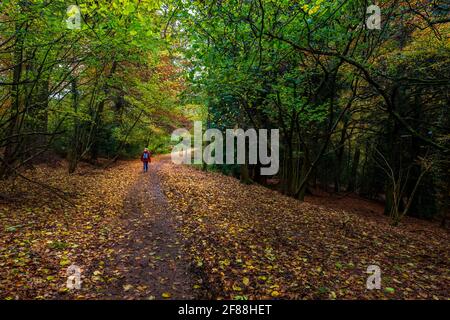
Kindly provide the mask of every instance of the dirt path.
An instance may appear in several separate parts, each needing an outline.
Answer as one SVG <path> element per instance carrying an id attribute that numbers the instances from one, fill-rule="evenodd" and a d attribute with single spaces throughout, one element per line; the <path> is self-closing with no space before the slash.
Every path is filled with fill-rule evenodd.
<path id="1" fill-rule="evenodd" d="M 121 277 L 108 288 L 105 298 L 119 299 L 190 299 L 195 298 L 192 288 L 192 281 L 188 269 L 188 265 L 183 256 L 183 244 L 176 231 L 179 220 L 174 212 L 170 211 L 166 198 L 161 189 L 158 173 L 161 166 L 161 161 L 155 161 L 150 165 L 148 173 L 142 173 L 130 191 L 125 201 L 125 207 L 127 215 L 123 217 L 126 231 L 125 241 L 121 241 L 114 247 L 115 255 L 112 265 L 108 266 L 110 270 L 120 270 Z"/>

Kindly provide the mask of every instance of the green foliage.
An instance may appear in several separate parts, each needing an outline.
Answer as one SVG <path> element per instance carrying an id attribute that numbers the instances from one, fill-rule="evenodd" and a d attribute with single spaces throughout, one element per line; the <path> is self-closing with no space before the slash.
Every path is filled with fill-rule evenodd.
<path id="1" fill-rule="evenodd" d="M 431 146 L 448 151 L 449 145 L 437 142 L 444 136 L 435 118 L 442 113 L 448 91 L 448 43 L 442 35 L 448 33 L 448 23 L 432 26 L 421 20 L 425 16 L 437 16 L 436 8 L 418 1 L 411 7 L 389 1 L 380 1 L 384 23 L 381 31 L 365 29 L 366 9 L 364 1 L 233 1 L 214 3 L 176 1 L 173 11 L 183 27 L 171 30 L 187 43 L 182 52 L 189 61 L 187 77 L 191 84 L 185 95 L 188 100 L 203 103 L 207 111 L 204 119 L 208 126 L 223 130 L 231 127 L 279 128 L 281 132 L 282 167 L 279 177 L 282 191 L 303 199 L 306 185 L 311 185 L 313 175 L 325 189 L 332 183 L 336 191 L 355 178 L 362 181 L 358 191 L 378 197 L 388 194 L 387 178 L 373 162 L 373 147 L 381 144 L 390 161 L 396 162 L 394 170 L 413 164 Z M 363 158 L 353 165 L 353 151 L 364 145 L 369 152 L 360 152 Z M 428 201 L 413 210 L 428 212 L 433 205 Z M 430 110 L 434 103 L 425 103 L 434 91 L 436 104 L 440 110 Z M 405 144 L 401 140 L 404 135 L 413 135 L 415 140 Z M 431 141 L 426 135 L 431 131 L 438 134 Z M 408 30 L 402 27 L 405 23 L 412 27 Z M 227 166 L 219 166 L 224 171 L 228 171 Z"/>

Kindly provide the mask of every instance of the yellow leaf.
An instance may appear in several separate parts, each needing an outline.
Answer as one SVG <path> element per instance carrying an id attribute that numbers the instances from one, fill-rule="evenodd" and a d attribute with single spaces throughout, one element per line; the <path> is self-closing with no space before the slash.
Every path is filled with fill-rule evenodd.
<path id="1" fill-rule="evenodd" d="M 65 266 L 70 264 L 70 260 L 66 259 L 61 259 L 60 262 L 60 266 Z"/>
<path id="2" fill-rule="evenodd" d="M 242 288 L 236 285 L 233 285 L 232 287 L 234 291 L 242 291 Z"/>
<path id="3" fill-rule="evenodd" d="M 281 294 L 277 291 L 272 291 L 271 296 L 276 298 L 277 297 L 281 296 L 279 295 Z"/>
<path id="4" fill-rule="evenodd" d="M 123 287 L 124 291 L 128 291 L 133 288 L 133 285 L 131 285 L 127 284 L 129 285 L 124 285 Z"/>

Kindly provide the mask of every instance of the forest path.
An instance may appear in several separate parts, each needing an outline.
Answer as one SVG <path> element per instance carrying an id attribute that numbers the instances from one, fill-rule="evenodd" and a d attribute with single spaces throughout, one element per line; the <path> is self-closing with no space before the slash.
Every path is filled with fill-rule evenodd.
<path id="1" fill-rule="evenodd" d="M 127 230 L 125 241 L 121 241 L 114 249 L 116 257 L 111 267 L 117 270 L 121 270 L 122 278 L 115 282 L 113 286 L 108 289 L 107 298 L 136 299 L 190 299 L 194 298 L 188 264 L 184 258 L 182 241 L 176 230 L 180 222 L 175 213 L 169 209 L 167 200 L 161 188 L 160 181 L 158 174 L 164 158 L 151 162 L 149 172 L 140 174 L 136 182 L 131 188 L 125 201 L 125 208 L 126 214 L 124 218 L 125 230 Z"/>

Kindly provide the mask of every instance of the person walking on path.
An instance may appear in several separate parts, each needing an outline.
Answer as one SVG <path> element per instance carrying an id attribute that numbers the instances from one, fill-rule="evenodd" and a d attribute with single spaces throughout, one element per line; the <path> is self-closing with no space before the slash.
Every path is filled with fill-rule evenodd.
<path id="1" fill-rule="evenodd" d="M 148 171 L 148 165 L 150 161 L 151 163 L 151 155 L 150 151 L 146 148 L 145 147 L 144 151 L 141 156 L 141 160 L 143 163 L 144 173 Z"/>

